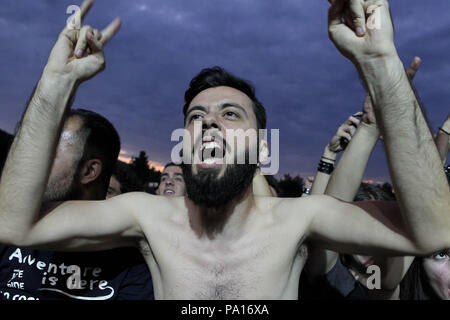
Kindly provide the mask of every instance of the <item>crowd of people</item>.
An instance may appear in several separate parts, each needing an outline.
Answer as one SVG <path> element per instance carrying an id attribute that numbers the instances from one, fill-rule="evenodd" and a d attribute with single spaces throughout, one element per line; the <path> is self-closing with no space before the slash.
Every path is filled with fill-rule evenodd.
<path id="1" fill-rule="evenodd" d="M 449 168 L 445 165 L 450 145 L 450 113 L 434 136 L 412 86 L 412 81 L 420 67 L 421 59 L 416 56 L 406 72 L 395 51 L 392 24 L 387 1 L 353 1 L 351 6 L 345 5 L 346 1 L 336 0 L 331 3 L 329 15 L 330 38 L 341 53 L 354 63 L 366 85 L 367 93 L 361 110 L 349 116 L 324 148 L 315 177 L 307 178 L 297 197 L 286 195 L 276 177 L 263 175 L 258 163 L 251 163 L 249 154 L 256 149 L 260 163 L 268 156 L 268 145 L 261 137 L 254 143 L 248 140 L 241 149 L 224 134 L 227 129 L 266 129 L 266 113 L 251 84 L 219 67 L 205 69 L 193 78 L 185 95 L 185 128 L 191 135 L 192 143 L 183 150 L 201 161 L 166 164 L 154 195 L 148 193 L 131 165 L 119 161 L 120 138 L 114 126 L 102 115 L 88 110 L 71 108 L 72 97 L 80 84 L 104 69 L 103 47 L 120 28 L 120 20 L 114 20 L 103 32 L 85 25 L 78 31 L 65 28 L 55 44 L 46 67 L 13 137 L 1 131 L 0 170 L 0 300 L 56 300 L 69 299 L 92 300 L 213 299 L 263 299 L 450 300 L 450 213 Z M 372 185 L 362 181 L 373 149 L 379 140 L 383 142 L 393 185 Z M 364 24 L 366 7 L 374 2 L 380 7 L 383 24 L 381 30 L 369 30 Z M 230 153 L 233 160 L 239 155 L 245 155 L 245 164 L 226 163 L 223 158 Z M 81 19 L 88 13 L 92 1 L 86 0 L 81 7 Z M 200 133 L 195 133 L 195 124 L 200 124 Z M 359 42 L 364 37 L 375 41 Z M 347 19 L 358 14 L 360 19 Z"/>

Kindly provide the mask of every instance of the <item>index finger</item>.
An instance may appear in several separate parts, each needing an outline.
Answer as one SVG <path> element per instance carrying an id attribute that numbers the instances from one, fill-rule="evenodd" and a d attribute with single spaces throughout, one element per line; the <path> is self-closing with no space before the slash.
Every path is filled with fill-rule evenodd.
<path id="1" fill-rule="evenodd" d="M 106 28 L 102 30 L 101 35 L 101 43 L 104 45 L 118 32 L 121 26 L 121 19 L 119 18 L 115 18 Z"/>
<path id="2" fill-rule="evenodd" d="M 82 24 L 85 17 L 91 8 L 94 2 L 94 0 L 84 0 L 81 5 L 80 10 L 80 20 Z"/>
<path id="3" fill-rule="evenodd" d="M 94 0 L 84 0 L 78 10 L 71 16 L 67 22 L 63 32 L 65 32 L 68 30 L 74 30 L 74 29 L 78 30 L 80 29 L 84 19 L 91 7 L 92 7 Z M 70 23 L 74 24 L 74 26 L 71 26 Z"/>

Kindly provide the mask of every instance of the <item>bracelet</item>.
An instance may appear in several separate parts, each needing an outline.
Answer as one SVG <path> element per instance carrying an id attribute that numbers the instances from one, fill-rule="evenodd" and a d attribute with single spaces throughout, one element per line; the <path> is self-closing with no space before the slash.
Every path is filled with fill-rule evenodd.
<path id="1" fill-rule="evenodd" d="M 337 160 L 333 159 L 322 156 L 321 158 L 327 160 L 334 162 Z"/>
<path id="2" fill-rule="evenodd" d="M 304 187 L 303 189 L 303 193 L 307 195 L 310 195 L 311 193 L 311 188 L 308 188 Z"/>
<path id="3" fill-rule="evenodd" d="M 444 129 L 443 130 L 441 126 L 439 129 L 439 131 L 441 131 L 447 134 L 448 135 L 450 135 L 450 133 L 446 131 Z"/>
<path id="4" fill-rule="evenodd" d="M 334 165 L 330 163 L 325 162 L 321 160 L 319 163 L 318 169 L 317 169 L 318 171 L 326 174 L 330 174 L 332 173 L 334 169 Z"/>

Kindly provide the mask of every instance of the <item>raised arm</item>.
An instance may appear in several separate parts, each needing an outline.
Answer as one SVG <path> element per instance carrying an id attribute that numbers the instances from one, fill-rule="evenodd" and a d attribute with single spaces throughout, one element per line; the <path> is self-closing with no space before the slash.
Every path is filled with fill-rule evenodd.
<path id="1" fill-rule="evenodd" d="M 356 129 L 360 122 L 356 117 L 361 115 L 361 112 L 349 117 L 340 127 L 325 148 L 319 164 L 318 170 L 314 178 L 314 181 L 311 190 L 311 195 L 323 195 L 331 178 L 335 173 L 332 169 L 334 167 L 334 163 L 339 152 L 343 151 L 351 144 L 355 134 Z M 329 272 L 336 262 L 338 257 L 338 253 L 333 251 L 320 249 L 310 243 L 309 248 L 308 260 L 305 266 L 305 270 L 309 280 L 313 280 L 315 277 Z"/>
<path id="2" fill-rule="evenodd" d="M 134 219 L 128 216 L 120 204 L 120 199 L 110 202 L 64 203 L 43 218 L 39 217 L 42 196 L 45 190 L 65 114 L 69 107 L 69 102 L 79 85 L 84 81 L 90 79 L 105 68 L 103 47 L 120 28 L 121 21 L 117 18 L 101 32 L 88 26 L 84 26 L 79 30 L 71 29 L 68 25 L 60 34 L 52 50 L 44 70 L 23 117 L 6 162 L 0 184 L 0 242 L 18 246 L 53 246 L 73 247 L 75 242 L 68 243 L 68 239 L 77 236 L 88 240 L 84 244 L 91 243 L 94 236 L 107 242 L 119 234 L 136 234 L 137 226 Z M 80 12 L 81 22 L 94 1 L 83 1 Z M 99 224 L 94 222 L 99 219 Z M 80 241 L 76 246 L 81 246 Z"/>
<path id="3" fill-rule="evenodd" d="M 345 1 L 335 0 L 329 9 L 329 33 L 331 39 L 342 54 L 351 60 L 357 68 L 369 91 L 380 130 L 383 137 L 391 176 L 401 212 L 408 230 L 408 238 L 413 242 L 416 252 L 431 253 L 448 247 L 450 243 L 450 190 L 442 168 L 438 152 L 404 68 L 397 54 L 393 39 L 393 27 L 387 1 L 381 0 L 364 1 L 356 0 Z M 354 17 L 350 21 L 347 17 Z M 387 240 L 379 239 L 383 243 Z"/>
<path id="4" fill-rule="evenodd" d="M 324 194 L 330 179 L 338 153 L 344 150 L 348 144 L 352 139 L 358 125 L 359 121 L 356 117 L 360 115 L 360 113 L 351 116 L 340 126 L 335 134 L 325 148 L 319 164 L 318 170 L 314 178 L 311 190 L 311 194 L 316 195 Z"/>
<path id="5" fill-rule="evenodd" d="M 369 159 L 379 137 L 379 132 L 371 100 L 368 94 L 363 102 L 363 115 L 355 135 L 350 142 L 337 165 L 330 179 L 325 193 L 343 201 L 353 201 L 360 185 Z M 412 257 L 377 258 L 375 260 L 383 266 L 381 283 L 383 289 L 389 290 L 393 290 L 397 287 L 413 260 Z M 334 266 L 340 253 L 332 251 L 319 249 L 311 245 L 310 255 L 311 259 L 306 266 L 310 276 L 314 277 L 329 272 Z M 419 57 L 415 57 L 412 62 L 407 72 L 409 79 L 413 79 L 420 66 L 421 61 Z"/>
<path id="6" fill-rule="evenodd" d="M 344 201 L 352 201 L 355 197 L 364 175 L 368 161 L 373 150 L 380 135 L 373 108 L 372 102 L 368 93 L 363 104 L 363 113 L 362 118 L 355 135 L 344 152 L 333 173 L 326 188 L 325 194 L 330 195 Z M 407 72 L 409 79 L 413 79 L 420 66 L 421 61 L 419 57 L 415 57 L 412 62 Z"/>

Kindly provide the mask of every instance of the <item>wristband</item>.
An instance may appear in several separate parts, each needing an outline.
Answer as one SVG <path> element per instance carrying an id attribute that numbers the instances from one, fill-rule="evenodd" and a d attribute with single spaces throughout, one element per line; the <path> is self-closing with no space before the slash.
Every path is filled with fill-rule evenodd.
<path id="1" fill-rule="evenodd" d="M 310 195 L 311 193 L 311 188 L 304 187 L 303 189 L 303 193 L 307 195 Z"/>
<path id="2" fill-rule="evenodd" d="M 325 162 L 321 160 L 319 163 L 318 169 L 317 169 L 318 171 L 326 174 L 330 174 L 332 173 L 334 169 L 334 165 L 330 163 Z"/>

